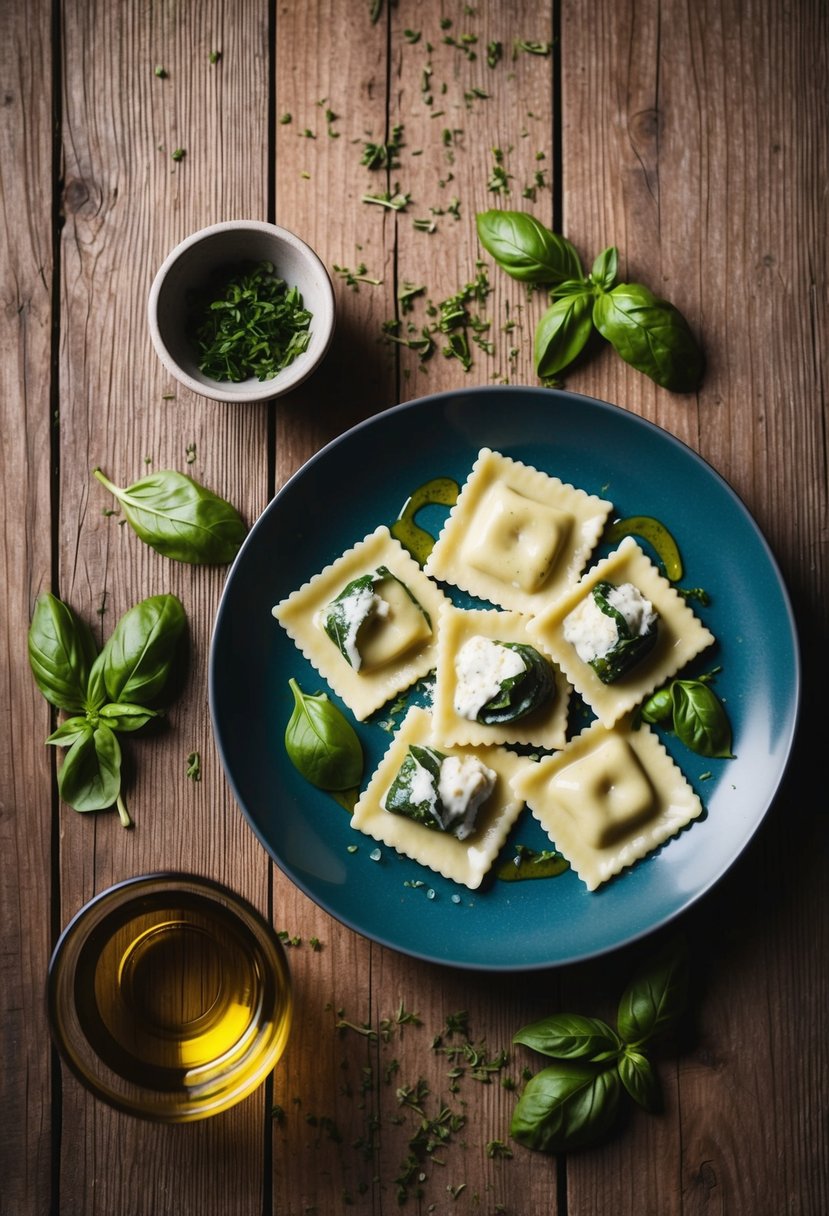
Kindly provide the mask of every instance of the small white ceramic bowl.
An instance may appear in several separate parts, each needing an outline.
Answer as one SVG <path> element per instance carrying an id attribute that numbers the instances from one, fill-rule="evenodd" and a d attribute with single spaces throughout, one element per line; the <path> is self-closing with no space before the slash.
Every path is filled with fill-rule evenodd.
<path id="1" fill-rule="evenodd" d="M 278 226 L 254 220 L 221 222 L 193 233 L 172 250 L 156 274 L 149 296 L 148 315 L 151 337 L 158 356 L 171 374 L 192 391 L 216 400 L 231 402 L 254 402 L 275 398 L 295 388 L 315 370 L 328 351 L 334 330 L 335 318 L 334 292 L 326 268 L 312 249 L 294 234 Z M 237 382 L 214 380 L 199 370 L 196 351 L 187 333 L 188 293 L 205 285 L 217 270 L 265 260 L 273 264 L 278 277 L 299 288 L 304 305 L 312 314 L 309 346 L 272 379 L 262 381 L 252 378 Z"/>

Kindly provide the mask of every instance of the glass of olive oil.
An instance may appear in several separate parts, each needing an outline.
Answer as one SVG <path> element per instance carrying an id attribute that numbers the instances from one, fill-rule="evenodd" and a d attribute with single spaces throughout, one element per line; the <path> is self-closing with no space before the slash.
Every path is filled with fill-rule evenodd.
<path id="1" fill-rule="evenodd" d="M 289 1034 L 292 1007 L 290 979 L 284 949 L 272 928 L 250 904 L 217 883 L 190 875 L 163 873 L 133 878 L 109 888 L 84 906 L 62 933 L 50 962 L 48 985 L 49 1012 L 54 1038 L 66 1063 L 92 1092 L 118 1109 L 160 1122 L 195 1121 L 229 1108 L 261 1085 L 282 1054 Z"/>

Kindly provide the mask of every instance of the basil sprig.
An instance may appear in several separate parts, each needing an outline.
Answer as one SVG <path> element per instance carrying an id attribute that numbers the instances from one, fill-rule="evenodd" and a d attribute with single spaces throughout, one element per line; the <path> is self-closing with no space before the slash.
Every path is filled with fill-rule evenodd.
<path id="1" fill-rule="evenodd" d="M 477 214 L 477 226 L 480 242 L 506 272 L 519 281 L 549 285 L 551 304 L 538 323 L 534 343 L 535 370 L 542 381 L 550 382 L 582 353 L 594 330 L 609 342 L 622 359 L 663 387 L 675 392 L 693 392 L 698 388 L 704 371 L 704 357 L 685 318 L 671 303 L 654 295 L 647 287 L 634 283 L 618 283 L 618 250 L 612 245 L 597 256 L 589 273 L 585 275 L 576 249 L 563 237 L 548 230 L 534 217 L 523 212 L 491 210 Z"/>
<path id="2" fill-rule="evenodd" d="M 353 789 L 359 785 L 363 769 L 363 753 L 361 744 L 355 730 L 335 704 L 323 692 L 313 695 L 304 693 L 294 678 L 288 681 L 294 698 L 294 707 L 285 731 L 285 747 L 290 760 L 304 778 L 317 787 L 327 791 L 341 791 Z"/>
<path id="3" fill-rule="evenodd" d="M 525 1045 L 556 1062 L 530 1077 L 513 1112 L 510 1129 L 513 1138 L 530 1149 L 553 1153 L 579 1149 L 595 1144 L 612 1129 L 624 1091 L 648 1112 L 656 1112 L 661 1106 L 660 1082 L 647 1054 L 652 1043 L 672 1030 L 685 1009 L 688 995 L 689 967 L 684 939 L 675 939 L 666 945 L 638 971 L 621 997 L 614 1029 L 601 1019 L 574 1014 L 556 1014 L 520 1029 L 514 1037 L 514 1043 Z"/>
<path id="4" fill-rule="evenodd" d="M 734 758 L 732 750 L 732 730 L 725 708 L 710 686 L 710 681 L 717 672 L 712 672 L 695 679 L 674 679 L 650 696 L 642 706 L 641 716 L 644 721 L 671 729 L 690 750 L 707 757 L 727 759 Z"/>
<path id="5" fill-rule="evenodd" d="M 68 606 L 49 592 L 38 596 L 28 634 L 28 657 L 35 681 L 48 702 L 69 715 L 47 739 L 45 743 L 68 750 L 58 773 L 58 792 L 63 801 L 79 812 L 103 810 L 116 805 L 122 824 L 128 828 L 132 823 L 121 793 L 121 748 L 116 734 L 135 732 L 159 715 L 162 698 L 169 688 L 179 655 L 178 647 L 187 622 L 183 607 L 175 595 L 162 595 L 146 598 L 123 615 L 99 654 L 90 629 Z"/>
<path id="6" fill-rule="evenodd" d="M 159 553 L 171 559 L 192 564 L 227 564 L 234 559 L 245 537 L 247 529 L 239 513 L 231 504 L 188 476 L 173 470 L 159 470 L 123 489 L 115 485 L 96 467 L 93 475 L 118 498 L 127 520 L 140 538 Z"/>

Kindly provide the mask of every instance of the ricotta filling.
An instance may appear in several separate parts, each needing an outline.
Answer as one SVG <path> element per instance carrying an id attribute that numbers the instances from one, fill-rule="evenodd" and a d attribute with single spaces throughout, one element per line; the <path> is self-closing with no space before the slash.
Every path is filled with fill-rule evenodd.
<path id="1" fill-rule="evenodd" d="M 439 797 L 445 811 L 442 826 L 462 841 L 473 832 L 478 811 L 490 796 L 498 775 L 474 756 L 449 755 L 441 765 L 438 787 Z"/>
<path id="2" fill-rule="evenodd" d="M 526 671 L 526 663 L 518 652 L 481 636 L 473 636 L 461 647 L 455 659 L 456 684 L 454 698 L 454 710 L 460 716 L 475 722 L 481 709 L 498 694 L 504 681 Z"/>
<path id="3" fill-rule="evenodd" d="M 588 663 L 608 655 L 619 641 L 617 625 L 614 619 L 602 611 L 589 593 L 584 600 L 565 617 L 563 624 L 563 634 L 566 641 L 572 645 L 583 662 Z M 643 637 L 651 628 L 657 617 L 652 605 L 631 583 L 625 583 L 611 589 L 606 596 L 607 602 L 623 616 L 633 637 Z"/>
<path id="4" fill-rule="evenodd" d="M 345 630 L 341 640 L 343 650 L 350 665 L 355 671 L 359 671 L 362 665 L 362 658 L 358 646 L 358 638 L 361 627 L 373 616 L 384 617 L 389 613 L 389 604 L 370 587 L 357 588 L 342 601 L 342 617 Z M 316 622 L 323 628 L 324 613 L 319 613 Z"/>

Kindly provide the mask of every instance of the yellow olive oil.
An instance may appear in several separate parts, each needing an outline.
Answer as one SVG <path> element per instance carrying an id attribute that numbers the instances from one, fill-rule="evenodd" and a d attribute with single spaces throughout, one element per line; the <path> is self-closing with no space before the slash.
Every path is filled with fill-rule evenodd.
<path id="1" fill-rule="evenodd" d="M 83 1074 L 83 1054 L 94 1053 L 94 1070 L 104 1097 L 139 1114 L 176 1121 L 198 1118 L 229 1106 L 261 1084 L 281 1053 L 289 1032 L 291 1009 L 289 980 L 283 952 L 273 933 L 253 914 L 240 916 L 238 909 L 193 891 L 165 891 L 162 887 L 100 914 L 75 956 L 72 978 L 72 1015 L 66 1038 L 82 1047 L 69 1062 Z"/>

